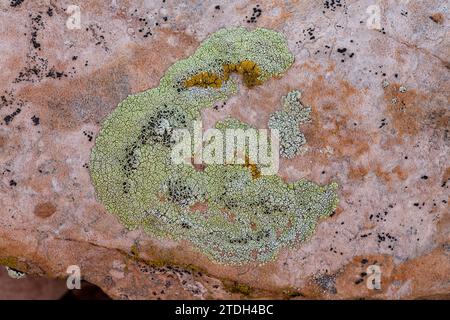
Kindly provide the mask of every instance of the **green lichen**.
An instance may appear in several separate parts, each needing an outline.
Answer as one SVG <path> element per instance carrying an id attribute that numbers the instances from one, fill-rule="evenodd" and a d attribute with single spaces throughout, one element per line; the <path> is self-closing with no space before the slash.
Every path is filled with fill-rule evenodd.
<path id="1" fill-rule="evenodd" d="M 249 286 L 245 284 L 236 282 L 232 282 L 230 283 L 224 282 L 224 286 L 226 290 L 232 293 L 236 293 L 241 294 L 245 296 L 249 296 L 253 293 L 253 289 Z"/>
<path id="2" fill-rule="evenodd" d="M 271 115 L 268 125 L 270 129 L 278 129 L 280 134 L 280 156 L 287 158 L 293 158 L 301 152 L 301 148 L 306 142 L 305 136 L 299 129 L 299 124 L 309 121 L 311 109 L 302 105 L 300 101 L 301 95 L 299 91 L 295 90 L 290 92 L 282 98 L 282 110 L 277 111 Z"/>
<path id="3" fill-rule="evenodd" d="M 293 64 L 293 55 L 289 52 L 285 39 L 278 33 L 264 29 L 249 31 L 240 27 L 219 30 L 204 42 L 193 55 L 172 65 L 162 78 L 158 87 L 127 97 L 104 122 L 91 154 L 90 168 L 91 176 L 98 198 L 110 213 L 117 215 L 125 226 L 131 229 L 142 228 L 149 234 L 158 237 L 190 241 L 199 250 L 216 262 L 228 264 L 241 264 L 254 261 L 261 263 L 274 259 L 281 248 L 306 239 L 312 234 L 318 220 L 331 214 L 337 205 L 336 184 L 320 186 L 305 180 L 287 184 L 278 176 L 260 176 L 255 174 L 256 168 L 249 165 L 207 165 L 202 171 L 185 164 L 174 165 L 171 161 L 171 148 L 175 142 L 173 131 L 177 128 L 192 128 L 193 122 L 202 118 L 199 111 L 229 97 L 237 91 L 236 79 L 227 76 L 224 66 L 245 66 L 237 73 L 242 75 L 255 64 L 258 77 L 254 79 L 255 73 L 246 76 L 251 85 L 260 84 L 272 77 L 281 75 Z M 221 79 L 220 85 L 198 85 L 212 74 Z M 239 121 L 229 120 L 218 124 L 219 128 L 243 125 Z M 295 109 L 294 97 L 289 95 L 285 99 L 287 105 Z M 296 123 L 303 117 L 294 115 Z"/>

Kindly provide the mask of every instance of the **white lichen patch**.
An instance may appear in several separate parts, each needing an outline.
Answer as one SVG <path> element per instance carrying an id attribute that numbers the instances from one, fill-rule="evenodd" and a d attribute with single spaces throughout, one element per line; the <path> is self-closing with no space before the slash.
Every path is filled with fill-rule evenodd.
<path id="1" fill-rule="evenodd" d="M 272 114 L 269 120 L 268 126 L 272 129 L 278 129 L 280 134 L 280 156 L 287 158 L 293 158 L 301 152 L 301 148 L 306 142 L 305 136 L 299 129 L 299 125 L 310 120 L 311 108 L 303 106 L 300 101 L 301 95 L 299 91 L 294 90 L 290 92 L 282 98 L 282 109 Z"/>
<path id="2" fill-rule="evenodd" d="M 5 266 L 8 276 L 14 279 L 20 279 L 26 277 L 26 275 L 25 273 L 11 268 L 7 266 Z"/>

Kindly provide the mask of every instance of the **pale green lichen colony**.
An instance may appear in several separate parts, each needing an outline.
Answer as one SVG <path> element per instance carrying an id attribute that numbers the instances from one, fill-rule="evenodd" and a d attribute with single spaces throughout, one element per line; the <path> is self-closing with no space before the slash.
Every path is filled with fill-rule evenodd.
<path id="1" fill-rule="evenodd" d="M 299 129 L 299 124 L 309 121 L 311 109 L 302 105 L 300 101 L 301 95 L 299 91 L 294 90 L 290 92 L 282 98 L 282 110 L 277 111 L 271 115 L 268 125 L 270 129 L 278 129 L 280 134 L 280 156 L 288 158 L 293 158 L 301 152 L 301 148 L 306 142 L 305 136 Z"/>
<path id="2" fill-rule="evenodd" d="M 91 176 L 99 200 L 130 229 L 143 228 L 147 233 L 158 237 L 190 241 L 199 250 L 215 261 L 226 264 L 261 263 L 273 259 L 282 247 L 304 240 L 312 234 L 319 218 L 329 216 L 337 205 L 336 184 L 320 186 L 305 180 L 286 184 L 278 175 L 262 176 L 251 174 L 254 167 L 243 165 L 207 165 L 201 170 L 186 164 L 174 165 L 171 161 L 171 147 L 174 143 L 173 130 L 177 128 L 191 128 L 193 121 L 201 119 L 200 110 L 229 97 L 237 91 L 236 79 L 225 74 L 234 71 L 246 78 L 249 87 L 275 76 L 281 76 L 292 64 L 294 60 L 285 40 L 279 33 L 264 29 L 249 30 L 238 27 L 219 30 L 209 38 L 188 58 L 177 62 L 169 68 L 157 87 L 144 92 L 127 97 L 105 121 L 92 151 L 90 165 Z M 286 97 L 284 113 L 275 115 L 271 123 L 275 126 L 292 130 L 292 123 L 297 123 L 308 116 L 298 104 L 295 93 Z M 295 152 L 301 137 L 292 131 L 294 139 L 293 147 L 286 147 L 287 153 Z M 239 122 L 225 121 L 217 125 L 223 128 Z"/>

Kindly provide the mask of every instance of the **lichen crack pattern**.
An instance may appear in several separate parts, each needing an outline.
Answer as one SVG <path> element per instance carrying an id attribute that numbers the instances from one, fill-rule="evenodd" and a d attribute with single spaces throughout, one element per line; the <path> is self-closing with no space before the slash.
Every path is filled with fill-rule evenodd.
<path id="1" fill-rule="evenodd" d="M 127 97 L 104 122 L 91 154 L 90 173 L 98 198 L 110 213 L 117 215 L 125 226 L 130 229 L 142 228 L 149 234 L 156 237 L 188 241 L 215 262 L 226 264 L 263 263 L 274 259 L 281 248 L 304 240 L 311 236 L 319 218 L 331 215 L 337 204 L 337 186 L 334 182 L 326 186 L 320 186 L 306 180 L 286 183 L 278 175 L 264 176 L 259 175 L 254 165 L 207 165 L 202 171 L 185 164 L 174 165 L 171 161 L 171 147 L 175 143 L 173 133 L 175 128 L 191 128 L 194 121 L 201 119 L 200 111 L 228 98 L 237 92 L 236 80 L 230 73 L 241 74 L 244 84 L 250 87 L 261 84 L 268 79 L 281 76 L 292 64 L 294 59 L 283 36 L 276 32 L 261 28 L 250 31 L 240 27 L 220 29 L 202 43 L 193 55 L 172 65 L 161 79 L 158 87 Z M 293 123 L 298 126 L 298 121 L 310 114 L 301 111 L 290 101 L 298 96 L 287 95 L 285 105 L 294 105 L 294 119 L 289 119 L 290 109 L 273 115 L 269 126 L 287 126 L 287 131 L 292 133 Z M 293 155 L 304 140 L 303 134 L 294 133 L 294 144 L 287 144 L 287 153 Z"/>

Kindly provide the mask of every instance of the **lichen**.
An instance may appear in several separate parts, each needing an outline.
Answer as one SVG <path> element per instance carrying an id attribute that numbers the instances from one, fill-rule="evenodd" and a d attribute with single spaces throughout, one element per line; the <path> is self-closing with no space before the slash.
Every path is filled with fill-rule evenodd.
<path id="1" fill-rule="evenodd" d="M 305 180 L 287 183 L 278 176 L 260 175 L 257 166 L 249 161 L 242 165 L 208 165 L 202 170 L 197 170 L 194 166 L 183 164 L 175 165 L 171 162 L 170 153 L 175 141 L 173 132 L 177 128 L 191 128 L 194 121 L 201 119 L 200 111 L 230 97 L 237 91 L 236 79 L 230 76 L 231 71 L 242 75 L 244 84 L 250 87 L 261 84 L 268 79 L 282 75 L 292 64 L 294 59 L 287 46 L 286 40 L 278 33 L 264 29 L 249 30 L 238 27 L 219 30 L 209 38 L 188 58 L 177 62 L 167 70 L 158 87 L 127 97 L 104 122 L 91 154 L 90 167 L 91 176 L 98 198 L 110 213 L 117 215 L 125 226 L 131 229 L 140 228 L 152 236 L 189 241 L 199 250 L 216 262 L 227 264 L 241 264 L 251 262 L 263 263 L 275 258 L 281 248 L 306 239 L 312 234 L 318 220 L 331 214 L 337 205 L 336 184 L 320 186 Z M 218 123 L 218 129 L 247 125 L 237 120 L 231 120 Z M 294 97 L 289 95 L 285 99 L 287 106 L 295 109 Z M 294 122 L 303 117 L 294 115 Z"/>
<path id="2" fill-rule="evenodd" d="M 287 158 L 292 158 L 298 155 L 301 151 L 302 146 L 307 142 L 304 135 L 299 129 L 299 124 L 309 121 L 311 109 L 302 105 L 300 101 L 301 95 L 300 91 L 295 90 L 290 92 L 282 98 L 282 109 L 272 114 L 269 120 L 268 126 L 272 129 L 278 129 L 280 134 L 280 156 Z"/>
<path id="3" fill-rule="evenodd" d="M 18 264 L 18 259 L 17 257 L 7 256 L 9 257 L 0 258 L 0 265 L 7 266 L 5 267 L 13 268 L 13 269 L 17 268 Z"/>
<path id="4" fill-rule="evenodd" d="M 286 299 L 290 299 L 300 297 L 304 297 L 304 296 L 298 289 L 292 288 L 291 287 L 286 289 L 282 292 L 284 296 Z"/>
<path id="5" fill-rule="evenodd" d="M 233 73 L 241 74 L 243 78 L 243 82 L 246 86 L 250 88 L 260 84 L 263 82 L 259 78 L 261 74 L 261 70 L 259 66 L 254 62 L 249 60 L 245 60 L 235 64 L 234 63 L 224 64 L 221 75 L 217 75 L 213 73 L 207 72 L 201 72 L 191 77 L 184 82 L 185 87 L 196 87 L 194 86 L 205 88 L 209 87 L 220 88 L 222 84 L 230 79 L 230 75 Z"/>
<path id="6" fill-rule="evenodd" d="M 230 283 L 224 282 L 224 286 L 226 290 L 232 293 L 236 293 L 241 294 L 245 296 L 249 296 L 253 293 L 253 289 L 249 286 L 245 284 L 236 282 L 232 282 Z"/>
<path id="7" fill-rule="evenodd" d="M 5 266 L 8 276 L 14 279 L 20 279 L 25 277 L 26 275 L 25 273 L 18 270 L 16 270 L 7 266 Z"/>

